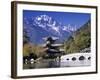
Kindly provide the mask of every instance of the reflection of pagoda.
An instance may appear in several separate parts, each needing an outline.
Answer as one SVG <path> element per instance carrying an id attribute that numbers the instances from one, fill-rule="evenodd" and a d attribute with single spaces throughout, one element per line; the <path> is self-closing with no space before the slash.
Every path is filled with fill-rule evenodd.
<path id="1" fill-rule="evenodd" d="M 55 42 L 57 39 L 58 38 L 49 37 L 45 39 L 47 40 L 46 41 L 45 48 L 47 48 L 46 52 L 48 56 L 48 58 L 54 58 L 52 59 L 59 57 L 60 60 L 60 56 L 62 55 L 62 53 L 59 48 L 59 47 L 63 45 L 61 44 L 55 44 Z"/>

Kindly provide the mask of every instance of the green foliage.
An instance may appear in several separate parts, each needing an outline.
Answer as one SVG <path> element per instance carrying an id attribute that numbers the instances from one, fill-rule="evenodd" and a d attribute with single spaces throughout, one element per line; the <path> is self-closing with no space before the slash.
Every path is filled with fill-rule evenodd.
<path id="1" fill-rule="evenodd" d="M 29 43 L 30 39 L 28 35 L 26 34 L 28 34 L 26 30 L 24 28 L 23 33 L 23 45 Z"/>
<path id="2" fill-rule="evenodd" d="M 23 49 L 23 56 L 29 56 L 30 53 L 32 53 L 36 55 L 38 56 L 36 57 L 39 57 L 45 55 L 45 50 L 47 50 L 42 47 L 37 45 L 30 44 L 32 43 L 26 43 L 28 44 L 24 44 Z"/>
<path id="3" fill-rule="evenodd" d="M 73 37 L 69 37 L 69 38 L 66 42 L 65 40 L 64 47 L 66 54 L 69 53 L 75 53 L 79 52 L 83 49 L 87 48 L 91 46 L 90 43 L 91 45 L 91 27 L 90 29 L 91 25 L 90 27 L 90 21 L 89 21 L 85 24 L 79 29 L 74 33 Z"/>

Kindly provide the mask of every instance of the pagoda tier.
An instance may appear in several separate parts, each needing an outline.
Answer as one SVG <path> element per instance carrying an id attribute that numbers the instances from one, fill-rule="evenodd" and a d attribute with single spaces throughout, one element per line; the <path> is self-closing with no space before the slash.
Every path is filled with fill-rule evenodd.
<path id="1" fill-rule="evenodd" d="M 61 56 L 62 53 L 59 49 L 60 46 L 62 46 L 62 44 L 55 44 L 56 40 L 51 37 L 48 37 L 46 40 L 45 48 L 47 48 L 47 50 L 45 51 L 47 54 L 49 58 L 55 58 Z"/>
<path id="2" fill-rule="evenodd" d="M 52 54 L 59 53 L 62 53 L 60 51 L 53 49 L 49 49 L 45 52 Z"/>

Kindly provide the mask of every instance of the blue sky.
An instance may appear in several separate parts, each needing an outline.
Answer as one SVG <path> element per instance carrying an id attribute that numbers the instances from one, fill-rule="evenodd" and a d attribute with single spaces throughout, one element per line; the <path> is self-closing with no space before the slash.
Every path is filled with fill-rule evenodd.
<path id="1" fill-rule="evenodd" d="M 27 25 L 31 25 L 32 23 L 32 17 L 33 19 L 37 17 L 37 16 L 44 15 L 48 15 L 48 16 L 53 18 L 57 23 L 60 23 L 64 26 L 66 26 L 70 24 L 71 26 L 77 28 L 77 29 L 81 27 L 83 26 L 81 25 L 84 25 L 87 21 L 91 19 L 91 14 L 85 13 L 78 13 L 64 12 L 57 12 L 45 11 L 41 11 L 27 10 L 23 10 L 23 20 L 27 19 L 28 23 L 29 21 L 31 22 Z M 52 30 L 51 32 L 47 31 L 49 32 L 42 30 L 43 31 L 39 31 L 42 29 L 38 28 L 38 30 L 33 26 L 31 26 L 35 28 L 33 28 L 26 26 L 29 31 L 29 34 L 28 34 L 30 37 L 30 41 L 33 43 L 37 44 L 44 43 L 43 37 L 52 36 L 56 35 L 58 37 L 59 36 L 59 40 L 60 38 L 63 42 L 63 39 L 67 39 L 70 34 L 67 33 L 69 32 L 63 33 L 65 34 L 61 33 L 61 35 L 64 35 L 62 37 L 58 35 L 60 34 L 56 33 L 52 33 Z M 61 25 L 60 27 L 62 27 Z"/>
<path id="2" fill-rule="evenodd" d="M 28 18 L 28 19 L 32 17 L 35 17 L 40 15 L 44 15 L 44 14 L 49 16 L 56 20 L 58 22 L 62 23 L 62 25 L 66 25 L 71 24 L 72 25 L 76 25 L 76 27 L 79 27 L 86 23 L 87 21 L 91 19 L 91 14 L 87 13 L 80 13 L 76 12 L 78 13 L 66 12 L 59 12 L 45 11 L 41 11 L 27 10 L 23 10 L 23 18 Z"/>

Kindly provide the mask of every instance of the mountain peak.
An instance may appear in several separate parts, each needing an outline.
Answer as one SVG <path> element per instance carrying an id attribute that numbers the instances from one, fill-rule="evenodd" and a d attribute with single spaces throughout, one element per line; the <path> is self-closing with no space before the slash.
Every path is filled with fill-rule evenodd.
<path id="1" fill-rule="evenodd" d="M 51 16 L 50 18 L 49 16 L 44 14 L 45 15 L 40 15 L 36 17 L 35 16 L 35 20 L 39 22 L 42 21 L 47 21 L 51 20 Z"/>
<path id="2" fill-rule="evenodd" d="M 74 32 L 77 30 L 76 25 L 72 26 L 71 25 L 71 24 L 66 25 L 68 26 L 63 26 L 63 30 L 67 31 Z"/>
<path id="3" fill-rule="evenodd" d="M 62 23 L 61 22 L 57 22 L 57 20 L 56 20 L 52 17 L 45 14 L 41 15 L 35 16 L 29 19 L 30 18 L 26 19 L 25 17 L 24 22 L 25 22 L 24 29 L 26 27 L 28 31 L 29 29 L 29 34 L 31 38 L 31 42 L 32 41 L 36 43 L 39 42 L 37 43 L 41 43 L 44 41 L 40 40 L 44 37 L 49 36 L 59 37 L 59 39 L 61 42 L 66 39 L 70 36 L 72 35 L 72 33 L 76 30 L 74 29 L 75 27 L 71 25 L 66 25 L 68 26 L 61 25 Z"/>
<path id="4" fill-rule="evenodd" d="M 59 30 L 60 30 L 60 26 L 59 23 L 55 22 L 57 21 L 55 20 L 51 17 L 47 15 L 43 14 L 45 15 L 40 15 L 36 17 L 35 17 L 34 21 L 37 26 L 38 24 L 38 27 L 41 27 L 46 30 L 51 30 L 52 31 L 53 29 L 53 32 L 60 33 Z M 58 27 L 58 25 L 59 25 L 59 26 Z"/>

